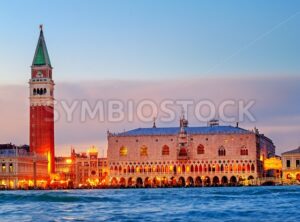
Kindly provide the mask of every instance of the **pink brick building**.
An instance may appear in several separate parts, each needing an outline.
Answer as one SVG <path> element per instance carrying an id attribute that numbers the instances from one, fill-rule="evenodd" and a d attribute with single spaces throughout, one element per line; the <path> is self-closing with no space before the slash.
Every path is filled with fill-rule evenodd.
<path id="1" fill-rule="evenodd" d="M 159 128 L 140 128 L 121 133 L 114 133 L 108 132 L 108 159 L 110 170 L 110 184 L 114 186 L 145 187 L 176 186 L 209 186 L 247 184 L 255 184 L 257 179 L 263 177 L 266 173 L 263 169 L 263 163 L 264 159 L 275 155 L 275 147 L 270 139 L 259 133 L 258 130 L 249 131 L 238 127 L 228 126 L 221 126 L 216 122 L 211 122 L 207 127 L 189 127 L 186 119 L 182 118 L 179 127 Z"/>

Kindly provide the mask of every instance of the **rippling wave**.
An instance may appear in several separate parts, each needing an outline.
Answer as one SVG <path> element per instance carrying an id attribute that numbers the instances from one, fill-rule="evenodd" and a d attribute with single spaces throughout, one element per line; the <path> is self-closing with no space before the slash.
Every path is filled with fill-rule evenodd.
<path id="1" fill-rule="evenodd" d="M 26 202 L 67 202 L 65 203 L 72 202 L 81 202 L 85 203 L 94 202 L 121 202 L 118 199 L 110 197 L 85 196 L 81 196 L 75 195 L 76 194 L 71 195 L 60 193 L 42 193 L 34 194 L 36 193 L 31 193 L 31 195 L 21 194 L 8 194 L 10 193 L 2 194 L 0 192 L 0 203 L 14 201 L 12 202 L 21 200 L 23 203 Z"/>
<path id="2" fill-rule="evenodd" d="M 228 221 L 300 221 L 299 210 L 300 186 L 291 186 L 289 187 L 230 187 L 208 188 L 192 188 L 158 189 L 90 190 L 34 191 L 0 191 L 0 221 L 116 221 Z"/>

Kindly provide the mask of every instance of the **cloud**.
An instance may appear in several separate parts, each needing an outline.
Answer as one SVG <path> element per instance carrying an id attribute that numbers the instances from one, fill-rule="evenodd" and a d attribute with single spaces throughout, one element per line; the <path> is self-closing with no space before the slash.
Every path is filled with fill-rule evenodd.
<path id="1" fill-rule="evenodd" d="M 294 148 L 300 145 L 300 105 L 298 98 L 300 91 L 300 77 L 249 78 L 215 78 L 160 80 L 154 81 L 110 80 L 90 82 L 75 82 L 71 83 L 57 82 L 55 90 L 55 97 L 58 102 L 57 109 L 60 117 L 55 126 L 56 132 L 56 151 L 58 155 L 69 153 L 70 146 L 74 146 L 78 151 L 85 151 L 89 146 L 94 145 L 101 147 L 103 153 L 106 149 L 106 131 L 118 132 L 138 127 L 150 127 L 153 123 L 140 121 L 135 117 L 132 123 L 126 119 L 116 123 L 89 118 L 82 122 L 80 118 L 80 105 L 76 108 L 72 121 L 68 122 L 65 114 L 62 109 L 61 100 L 71 104 L 77 100 L 81 105 L 83 100 L 94 106 L 100 100 L 105 102 L 115 99 L 125 102 L 130 100 L 136 103 L 144 99 L 150 99 L 158 104 L 165 99 L 187 99 L 197 101 L 208 99 L 217 104 L 229 99 L 233 100 L 256 101 L 251 110 L 257 121 L 251 123 L 248 119 L 239 125 L 247 129 L 251 129 L 256 126 L 265 134 L 272 139 L 277 147 L 278 155 L 285 150 Z M 28 87 L 24 85 L 0 85 L 0 120 L 1 126 L 0 143 L 12 142 L 18 144 L 28 143 L 29 116 Z M 157 122 L 157 126 L 178 126 L 178 116 L 172 122 Z M 204 122 L 199 122 L 189 111 L 189 119 L 190 125 L 204 125 Z M 229 115 L 236 115 L 236 109 L 228 108 Z M 180 109 L 176 109 L 178 115 L 180 114 Z M 223 124 L 234 124 L 233 122 Z"/>

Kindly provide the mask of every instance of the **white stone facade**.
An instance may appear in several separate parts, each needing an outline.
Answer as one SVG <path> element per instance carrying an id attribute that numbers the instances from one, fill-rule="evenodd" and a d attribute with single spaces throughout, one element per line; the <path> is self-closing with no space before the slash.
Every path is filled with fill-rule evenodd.
<path id="1" fill-rule="evenodd" d="M 5 189 L 7 188 L 12 189 L 21 188 L 36 187 L 45 188 L 47 184 L 49 178 L 48 169 L 48 162 L 47 157 L 39 155 L 35 155 L 31 153 L 27 152 L 21 152 L 18 150 L 13 150 L 0 150 L 0 188 Z"/>

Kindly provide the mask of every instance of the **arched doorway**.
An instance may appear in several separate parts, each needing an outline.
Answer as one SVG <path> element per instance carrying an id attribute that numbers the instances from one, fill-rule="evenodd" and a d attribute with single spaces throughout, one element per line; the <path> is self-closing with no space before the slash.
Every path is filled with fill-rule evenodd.
<path id="1" fill-rule="evenodd" d="M 254 180 L 254 178 L 251 174 L 248 178 L 248 180 Z"/>
<path id="2" fill-rule="evenodd" d="M 134 180 L 130 177 L 128 180 L 128 187 L 133 187 L 134 185 Z"/>
<path id="3" fill-rule="evenodd" d="M 248 177 L 248 184 L 250 185 L 254 185 L 255 183 L 254 177 L 251 175 Z"/>
<path id="4" fill-rule="evenodd" d="M 174 187 L 178 186 L 177 185 L 177 182 L 175 178 L 176 177 L 171 177 L 170 180 L 170 185 Z"/>
<path id="5" fill-rule="evenodd" d="M 116 177 L 112 178 L 111 183 L 112 186 L 117 186 L 118 184 L 118 182 L 116 178 L 114 178 Z"/>
<path id="6" fill-rule="evenodd" d="M 234 176 L 233 175 L 230 179 L 230 184 L 235 186 L 236 184 L 237 186 L 237 178 Z"/>
<path id="7" fill-rule="evenodd" d="M 228 186 L 228 178 L 225 176 L 224 175 L 221 179 L 221 184 L 226 186 L 227 184 Z"/>
<path id="8" fill-rule="evenodd" d="M 153 187 L 159 187 L 160 186 L 160 182 L 157 177 L 154 177 L 152 183 Z"/>
<path id="9" fill-rule="evenodd" d="M 122 177 L 120 180 L 119 185 L 124 188 L 125 186 L 126 188 L 126 182 L 125 178 Z"/>
<path id="10" fill-rule="evenodd" d="M 214 187 L 215 186 L 218 186 L 219 184 L 219 179 L 216 175 L 215 177 L 214 175 L 212 183 Z"/>
<path id="11" fill-rule="evenodd" d="M 148 176 L 146 179 L 145 177 L 144 186 L 148 188 L 151 187 L 151 181 Z"/>
<path id="12" fill-rule="evenodd" d="M 200 176 L 198 176 L 197 178 L 196 176 L 195 183 L 196 188 L 197 187 L 201 187 L 202 185 L 202 181 Z"/>
<path id="13" fill-rule="evenodd" d="M 238 178 L 238 184 L 244 184 L 246 179 L 245 177 L 241 176 Z"/>
<path id="14" fill-rule="evenodd" d="M 211 181 L 209 177 L 207 175 L 204 180 L 204 185 L 206 186 L 210 186 L 211 185 Z"/>
<path id="15" fill-rule="evenodd" d="M 191 187 L 195 186 L 194 185 L 194 181 L 192 177 L 188 177 L 187 180 L 186 186 Z"/>
<path id="16" fill-rule="evenodd" d="M 143 182 L 142 178 L 138 177 L 136 181 L 136 186 L 139 188 L 143 187 Z"/>
<path id="17" fill-rule="evenodd" d="M 185 181 L 184 177 L 180 177 L 178 181 L 178 186 L 183 187 L 185 187 Z"/>
<path id="18" fill-rule="evenodd" d="M 161 185 L 164 187 L 168 187 L 168 179 L 165 177 L 163 177 L 161 181 Z"/>

